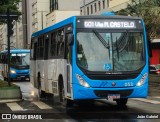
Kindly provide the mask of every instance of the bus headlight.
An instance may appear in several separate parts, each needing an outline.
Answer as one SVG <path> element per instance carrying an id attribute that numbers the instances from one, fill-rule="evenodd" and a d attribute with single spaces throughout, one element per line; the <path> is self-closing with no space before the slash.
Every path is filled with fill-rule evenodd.
<path id="1" fill-rule="evenodd" d="M 16 74 L 16 71 L 14 70 L 10 70 L 11 75 L 12 74 Z"/>
<path id="2" fill-rule="evenodd" d="M 137 86 L 142 86 L 144 84 L 147 77 L 148 76 L 146 72 L 146 75 L 145 73 L 136 85 Z"/>
<path id="3" fill-rule="evenodd" d="M 80 84 L 81 85 L 87 88 L 91 86 L 79 75 L 77 73 L 76 76 Z"/>

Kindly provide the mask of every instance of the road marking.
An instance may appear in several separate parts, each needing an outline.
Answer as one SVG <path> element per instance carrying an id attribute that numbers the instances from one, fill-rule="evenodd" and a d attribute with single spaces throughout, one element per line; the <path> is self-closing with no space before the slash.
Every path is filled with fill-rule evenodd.
<path id="1" fill-rule="evenodd" d="M 52 109 L 52 107 L 51 107 L 46 104 L 42 102 L 31 102 L 33 103 L 41 109 Z"/>
<path id="2" fill-rule="evenodd" d="M 6 103 L 9 108 L 13 111 L 23 111 L 24 110 L 21 106 L 16 103 Z"/>
<path id="3" fill-rule="evenodd" d="M 132 98 L 132 99 L 141 101 L 154 104 L 160 104 L 160 102 L 158 101 L 152 100 L 141 98 Z"/>

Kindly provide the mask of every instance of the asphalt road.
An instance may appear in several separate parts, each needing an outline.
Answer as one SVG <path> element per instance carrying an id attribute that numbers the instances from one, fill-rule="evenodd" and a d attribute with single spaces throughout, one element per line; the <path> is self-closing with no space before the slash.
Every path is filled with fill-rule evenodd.
<path id="1" fill-rule="evenodd" d="M 46 122 L 57 121 L 55 122 L 62 121 L 74 121 L 72 122 L 79 121 L 93 122 L 96 121 L 115 121 L 113 122 L 120 121 L 128 120 L 130 121 L 132 120 L 136 122 L 141 122 L 160 121 L 160 84 L 158 80 L 154 82 L 150 82 L 149 85 L 149 95 L 147 99 L 129 99 L 127 106 L 122 108 L 118 107 L 115 102 L 111 101 L 103 100 L 96 100 L 93 105 L 92 103 L 91 105 L 90 101 L 86 101 L 82 104 L 75 104 L 73 108 L 67 108 L 67 109 L 60 104 L 57 103 L 55 104 L 47 99 L 40 100 L 38 97 L 37 90 L 32 86 L 30 82 L 15 82 L 15 84 L 19 85 L 21 88 L 22 93 L 23 97 L 24 100 L 22 101 L 11 103 L 1 103 L 0 106 L 0 113 L 9 113 L 21 115 L 41 115 L 42 119 L 43 120 L 23 120 L 23 121 L 24 122 Z M 0 121 L 7 122 L 23 122 L 19 119 L 13 120 L 9 120 L 5 119 L 7 120 L 0 120 Z M 159 119 L 152 119 L 144 118 L 142 117 L 145 116 L 151 116 L 151 115 L 157 117 L 158 115 Z M 143 118 L 141 118 L 137 118 L 138 116 Z"/>

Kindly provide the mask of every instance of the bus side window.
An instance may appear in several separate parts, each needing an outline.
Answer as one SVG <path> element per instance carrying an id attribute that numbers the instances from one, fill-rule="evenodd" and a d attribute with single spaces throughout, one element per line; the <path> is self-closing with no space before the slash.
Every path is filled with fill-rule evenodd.
<path id="1" fill-rule="evenodd" d="M 58 56 L 64 56 L 64 39 L 65 41 L 64 34 L 64 29 L 62 29 L 58 31 L 58 41 L 57 45 L 58 49 Z"/>
<path id="2" fill-rule="evenodd" d="M 50 49 L 49 53 L 51 54 L 49 56 L 51 57 L 56 56 L 56 48 L 57 50 L 56 44 L 56 40 L 57 36 L 56 38 L 57 34 L 56 36 L 57 32 L 53 32 L 51 35 Z"/>
<path id="3" fill-rule="evenodd" d="M 66 33 L 66 45 L 65 43 L 66 47 L 65 51 L 66 53 L 65 54 L 65 58 L 66 58 L 68 63 L 72 64 L 72 46 L 71 46 L 67 43 L 70 42 L 71 37 L 70 39 L 71 35 L 72 37 L 72 33 L 68 33 L 67 35 Z"/>
<path id="4" fill-rule="evenodd" d="M 38 38 L 37 49 L 37 53 L 36 58 L 38 59 L 39 58 L 40 48 L 39 49 L 40 45 L 40 37 Z"/>

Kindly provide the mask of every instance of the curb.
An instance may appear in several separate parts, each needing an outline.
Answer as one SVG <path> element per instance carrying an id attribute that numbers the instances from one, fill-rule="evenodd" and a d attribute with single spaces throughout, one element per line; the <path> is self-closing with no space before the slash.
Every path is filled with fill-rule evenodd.
<path id="1" fill-rule="evenodd" d="M 23 101 L 23 99 L 7 99 L 5 100 L 0 100 L 0 103 L 5 103 L 16 102 Z"/>
<path id="2" fill-rule="evenodd" d="M 14 100 L 18 100 L 22 99 L 22 94 L 20 88 L 21 87 L 17 87 L 13 88 L 1 88 L 0 91 L 0 101 L 10 100 L 9 101 L 12 99 Z"/>

